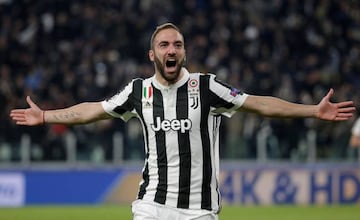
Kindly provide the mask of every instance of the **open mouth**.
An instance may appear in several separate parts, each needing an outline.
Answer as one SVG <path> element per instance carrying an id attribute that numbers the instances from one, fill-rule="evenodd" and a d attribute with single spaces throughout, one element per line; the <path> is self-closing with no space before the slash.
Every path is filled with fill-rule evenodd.
<path id="1" fill-rule="evenodd" d="M 167 60 L 165 64 L 167 68 L 168 67 L 175 67 L 176 65 L 176 60 Z"/>

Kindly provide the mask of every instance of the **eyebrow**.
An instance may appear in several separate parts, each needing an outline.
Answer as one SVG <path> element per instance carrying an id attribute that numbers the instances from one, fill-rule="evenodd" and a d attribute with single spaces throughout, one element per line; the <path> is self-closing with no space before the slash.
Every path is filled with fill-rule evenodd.
<path id="1" fill-rule="evenodd" d="M 161 41 L 158 43 L 158 45 L 164 43 L 171 43 L 169 41 L 165 40 Z M 183 45 L 184 44 L 183 41 L 179 40 L 175 41 L 174 44 L 182 43 L 181 44 Z"/>

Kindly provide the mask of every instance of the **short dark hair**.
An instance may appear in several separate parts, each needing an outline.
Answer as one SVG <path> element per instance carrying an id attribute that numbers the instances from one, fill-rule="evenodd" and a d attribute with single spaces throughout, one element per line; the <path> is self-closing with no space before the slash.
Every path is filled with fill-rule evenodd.
<path id="1" fill-rule="evenodd" d="M 161 31 L 167 29 L 173 29 L 180 33 L 182 36 L 182 33 L 181 33 L 179 28 L 175 25 L 172 23 L 164 23 L 164 24 L 157 26 L 151 37 L 150 44 L 150 49 L 155 49 L 153 48 L 154 46 L 154 40 L 157 34 Z"/>

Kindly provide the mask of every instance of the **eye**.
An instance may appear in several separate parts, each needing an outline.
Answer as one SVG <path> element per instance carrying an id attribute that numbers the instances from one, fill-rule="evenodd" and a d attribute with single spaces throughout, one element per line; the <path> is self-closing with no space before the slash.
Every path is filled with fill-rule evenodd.
<path id="1" fill-rule="evenodd" d="M 166 43 L 160 43 L 159 46 L 161 48 L 166 48 L 168 44 Z"/>
<path id="2" fill-rule="evenodd" d="M 180 43 L 176 44 L 175 43 L 175 47 L 179 49 L 180 49 L 184 46 Z"/>

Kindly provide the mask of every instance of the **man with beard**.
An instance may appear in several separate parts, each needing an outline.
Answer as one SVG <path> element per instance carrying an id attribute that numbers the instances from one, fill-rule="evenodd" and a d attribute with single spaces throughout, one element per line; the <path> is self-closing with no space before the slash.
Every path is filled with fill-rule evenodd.
<path id="1" fill-rule="evenodd" d="M 190 73 L 183 67 L 186 55 L 183 36 L 178 28 L 170 22 L 157 27 L 151 38 L 151 47 L 149 51 L 149 58 L 154 64 L 155 75 L 146 79 L 135 79 L 131 82 L 120 92 L 109 99 L 100 102 L 82 103 L 67 108 L 54 110 L 41 110 L 28 96 L 26 99 L 31 108 L 11 110 L 10 116 L 19 125 L 40 125 L 46 123 L 75 124 L 82 124 L 110 118 L 120 118 L 126 121 L 133 117 L 138 117 L 143 127 L 146 157 L 137 198 L 132 205 L 133 219 L 218 219 L 218 215 L 221 205 L 218 185 L 219 177 L 219 126 L 222 115 L 229 117 L 239 111 L 253 112 L 264 116 L 285 118 L 294 117 L 310 117 L 332 121 L 342 121 L 351 118 L 355 109 L 351 100 L 333 104 L 330 99 L 333 94 L 332 88 L 318 105 L 308 105 L 292 103 L 278 98 L 265 96 L 257 96 L 244 93 L 217 80 L 214 74 Z"/>

